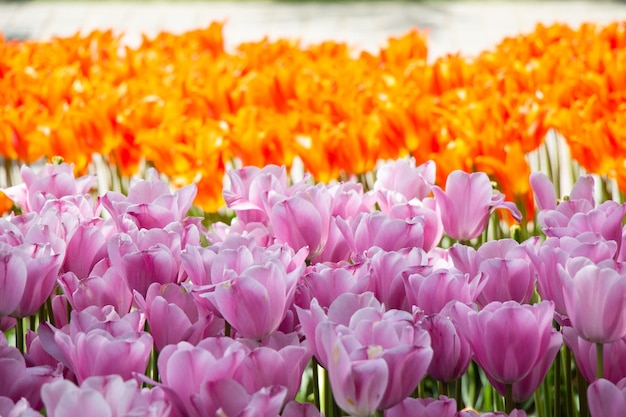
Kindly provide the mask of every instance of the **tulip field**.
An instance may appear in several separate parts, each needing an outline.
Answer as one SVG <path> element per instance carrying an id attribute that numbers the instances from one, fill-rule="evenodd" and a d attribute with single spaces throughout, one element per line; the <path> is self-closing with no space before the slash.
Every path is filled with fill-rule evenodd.
<path id="1" fill-rule="evenodd" d="M 215 417 L 338 417 L 342 416 L 431 417 L 623 417 L 626 409 L 626 111 L 626 21 L 605 25 L 538 25 L 533 32 L 512 37 L 473 58 L 455 54 L 429 60 L 427 36 L 417 30 L 389 40 L 377 53 L 361 52 L 335 41 L 305 46 L 293 40 L 261 40 L 225 50 L 221 23 L 181 34 L 162 33 L 131 49 L 113 32 L 95 32 L 44 41 L 0 41 L 0 184 L 0 330 L 0 417 Z"/>

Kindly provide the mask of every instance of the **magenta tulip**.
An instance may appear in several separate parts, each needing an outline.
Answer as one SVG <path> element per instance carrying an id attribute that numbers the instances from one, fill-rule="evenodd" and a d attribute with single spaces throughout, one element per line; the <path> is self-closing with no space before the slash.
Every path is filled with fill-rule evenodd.
<path id="1" fill-rule="evenodd" d="M 495 210 L 501 208 L 508 209 L 517 221 L 521 221 L 521 214 L 518 208 L 511 202 L 505 202 L 502 194 L 493 190 L 489 177 L 485 173 L 479 172 L 470 174 L 460 171 L 453 171 L 447 178 L 445 192 L 437 186 L 432 187 L 435 199 L 441 211 L 441 216 L 446 234 L 456 240 L 467 241 L 477 237 L 484 231 L 490 214 Z"/>
<path id="2" fill-rule="evenodd" d="M 572 352 L 581 373 L 587 381 L 591 383 L 597 379 L 597 344 L 586 340 L 580 337 L 574 328 L 568 327 L 562 329 L 563 338 L 566 344 Z M 613 342 L 602 344 L 603 348 L 603 377 L 611 382 L 616 383 L 626 377 L 626 337 Z"/>
<path id="3" fill-rule="evenodd" d="M 45 385 L 42 389 L 42 398 L 46 408 L 46 415 L 50 417 L 60 417 L 86 415 L 92 417 L 122 417 L 126 416 L 149 417 L 161 417 L 176 416 L 171 413 L 171 405 L 157 395 L 153 394 L 157 389 L 141 391 L 136 381 L 132 380 L 124 381 L 119 375 L 111 375 L 107 376 L 96 376 L 88 378 L 78 387 L 68 380 L 59 380 Z"/>
<path id="4" fill-rule="evenodd" d="M 415 160 L 398 159 L 398 160 L 381 165 L 376 172 L 376 180 L 374 186 L 374 190 L 386 190 L 401 194 L 408 201 L 413 199 L 422 200 L 427 197 L 430 193 L 435 181 L 436 165 L 432 160 L 415 167 Z"/>
<path id="5" fill-rule="evenodd" d="M 615 384 L 605 379 L 600 379 L 592 383 L 587 390 L 587 394 L 589 405 L 589 409 L 592 417 L 622 417 L 626 408 L 626 377 Z"/>
<path id="6" fill-rule="evenodd" d="M 468 369 L 473 353 L 468 342 L 462 334 L 456 330 L 456 327 L 450 318 L 438 314 L 434 314 L 424 318 L 421 323 L 423 328 L 429 333 L 431 340 L 431 346 L 433 350 L 433 357 L 428 369 L 428 374 L 433 378 L 442 382 L 451 382 L 461 377 Z"/>
<path id="7" fill-rule="evenodd" d="M 457 408 L 456 401 L 453 399 L 442 395 L 439 399 L 429 398 L 407 398 L 403 401 L 395 406 L 386 410 L 385 413 L 385 417 L 457 417 Z"/>
<path id="8" fill-rule="evenodd" d="M 593 265 L 588 265 L 578 270 L 571 280 L 565 281 L 567 285 L 564 289 L 564 300 L 569 320 L 580 336 L 594 343 L 606 343 L 618 340 L 626 336 L 626 277 L 611 268 L 604 268 Z"/>
<path id="9" fill-rule="evenodd" d="M 252 223 L 256 222 L 264 224 L 268 223 L 268 215 L 271 208 L 268 199 L 268 193 L 273 192 L 280 194 L 286 195 L 288 188 L 288 180 L 286 168 L 273 165 L 268 165 L 262 168 L 250 166 L 227 171 L 227 175 L 230 182 L 230 186 L 225 188 L 223 192 L 224 198 L 229 208 L 235 211 L 239 220 L 244 223 Z"/>
<path id="10" fill-rule="evenodd" d="M 452 308 L 450 313 L 458 328 L 468 340 L 474 353 L 474 358 L 489 377 L 503 384 L 513 384 L 520 381 L 528 375 L 542 358 L 546 355 L 551 345 L 552 335 L 556 330 L 552 328 L 552 322 L 554 309 L 552 301 L 544 301 L 534 305 L 522 305 L 512 301 L 504 303 L 493 302 L 484 307 L 481 311 L 477 312 L 466 305 L 458 302 Z"/>

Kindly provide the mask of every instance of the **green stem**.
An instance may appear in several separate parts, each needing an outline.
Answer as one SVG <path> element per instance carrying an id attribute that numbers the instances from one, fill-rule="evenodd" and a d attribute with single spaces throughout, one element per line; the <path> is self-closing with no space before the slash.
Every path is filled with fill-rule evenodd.
<path id="1" fill-rule="evenodd" d="M 23 317 L 22 319 L 21 317 L 16 319 L 16 329 L 15 334 L 16 342 L 16 346 L 20 353 L 24 354 L 24 336 Z"/>
<path id="2" fill-rule="evenodd" d="M 587 399 L 587 383 L 579 369 L 577 371 L 577 381 L 580 406 L 580 417 L 588 417 L 589 415 Z"/>
<path id="3" fill-rule="evenodd" d="M 464 407 L 462 391 L 462 379 L 460 378 L 455 381 L 455 394 L 457 406 L 457 411 L 461 411 Z"/>
<path id="4" fill-rule="evenodd" d="M 47 318 L 49 322 L 52 326 L 56 327 L 56 325 L 52 307 L 52 303 L 51 298 L 50 296 L 46 301 Z"/>
<path id="5" fill-rule="evenodd" d="M 153 348 L 152 355 L 152 379 L 157 382 L 159 381 L 160 375 L 159 377 L 158 362 L 158 353 L 156 349 L 157 348 Z"/>
<path id="6" fill-rule="evenodd" d="M 534 396 L 535 405 L 537 412 L 537 417 L 545 417 L 542 398 L 541 397 L 541 392 L 540 394 L 541 389 L 539 389 L 535 391 Z M 545 387 L 545 381 L 542 385 Z"/>
<path id="7" fill-rule="evenodd" d="M 448 384 L 440 381 L 438 383 L 438 393 L 440 396 L 443 395 L 447 397 L 449 396 L 449 393 Z"/>
<path id="8" fill-rule="evenodd" d="M 319 384 L 318 363 L 317 361 L 314 357 L 311 362 L 312 369 L 313 375 L 313 385 L 314 403 L 318 410 L 321 410 L 320 405 L 320 395 Z"/>
<path id="9" fill-rule="evenodd" d="M 566 412 L 567 416 L 575 416 L 576 411 L 574 406 L 572 372 L 571 352 L 569 348 L 565 345 L 564 365 L 564 369 L 566 392 Z"/>
<path id="10" fill-rule="evenodd" d="M 505 410 L 507 414 L 509 414 L 514 410 L 513 393 L 513 389 L 512 384 L 505 384 Z"/>
<path id="11" fill-rule="evenodd" d="M 562 355 L 561 350 L 559 350 L 556 357 L 554 371 L 554 417 L 560 417 L 561 403 L 561 357 Z"/>
<path id="12" fill-rule="evenodd" d="M 227 337 L 231 337 L 231 326 L 229 322 L 227 321 L 225 321 L 225 336 Z"/>
<path id="13" fill-rule="evenodd" d="M 596 343 L 597 361 L 597 379 L 602 379 L 603 377 L 603 362 L 604 364 L 603 357 L 603 344 L 601 343 Z"/>

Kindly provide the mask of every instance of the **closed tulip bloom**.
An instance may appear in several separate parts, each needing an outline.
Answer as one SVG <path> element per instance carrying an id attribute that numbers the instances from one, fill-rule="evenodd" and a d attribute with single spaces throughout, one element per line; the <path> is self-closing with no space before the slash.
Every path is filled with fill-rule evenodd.
<path id="1" fill-rule="evenodd" d="M 563 339 L 574 356 L 579 370 L 586 380 L 591 383 L 597 379 L 597 344 L 586 340 L 580 337 L 574 328 L 568 327 L 562 328 Z M 626 337 L 616 341 L 602 344 L 603 350 L 603 377 L 611 382 L 616 383 L 626 377 Z"/>
<path id="2" fill-rule="evenodd" d="M 552 324 L 554 309 L 552 302 L 544 301 L 534 305 L 522 305 L 512 301 L 502 303 L 494 302 L 487 305 L 479 313 L 466 305 L 458 302 L 452 307 L 450 313 L 458 328 L 468 340 L 474 353 L 474 358 L 481 367 L 493 380 L 506 384 L 513 384 L 520 381 L 530 373 L 540 359 L 544 357 L 549 349 L 553 331 Z"/>
<path id="3" fill-rule="evenodd" d="M 515 403 L 521 403 L 531 397 L 544 380 L 558 352 L 563 344 L 563 339 L 561 334 L 554 328 L 551 335 L 550 344 L 544 356 L 540 357 L 535 366 L 528 375 L 521 380 L 512 384 L 512 398 Z M 505 395 L 506 391 L 505 385 L 490 378 L 490 381 L 494 387 L 500 394 Z"/>
<path id="4" fill-rule="evenodd" d="M 422 320 L 422 327 L 429 332 L 431 342 L 431 346 L 433 350 L 433 357 L 428 369 L 428 374 L 433 378 L 442 382 L 451 382 L 461 377 L 468 369 L 473 353 L 468 342 L 462 334 L 456 330 L 454 323 L 451 319 L 438 314 L 434 314 L 426 317 Z"/>
<path id="5" fill-rule="evenodd" d="M 623 416 L 626 409 L 626 377 L 615 384 L 605 379 L 600 379 L 592 383 L 587 390 L 587 396 L 589 405 L 589 409 L 592 417 L 619 417 Z"/>
<path id="6" fill-rule="evenodd" d="M 595 343 L 606 343 L 618 340 L 626 335 L 626 277 L 611 268 L 604 268 L 593 265 L 587 265 L 580 269 L 567 284 L 564 290 L 564 299 L 568 317 L 573 328 L 585 339 Z"/>
<path id="7" fill-rule="evenodd" d="M 412 199 L 422 200 L 428 196 L 435 181 L 436 167 L 434 161 L 428 161 L 418 166 L 415 166 L 415 160 L 398 159 L 398 160 L 381 165 L 376 172 L 376 180 L 374 184 L 374 190 L 389 190 L 401 194 L 408 201 Z"/>
<path id="8" fill-rule="evenodd" d="M 45 385 L 42 389 L 42 397 L 46 410 L 46 415 L 50 417 L 58 417 L 87 415 L 91 417 L 122 417 L 126 416 L 149 417 L 167 417 L 171 415 L 171 406 L 164 400 L 158 398 L 152 398 L 149 391 L 140 389 L 136 381 L 132 380 L 124 381 L 119 375 L 111 375 L 107 376 L 90 377 L 77 387 L 71 381 L 61 380 Z"/>
<path id="9" fill-rule="evenodd" d="M 94 185 L 97 178 L 93 175 L 75 178 L 74 173 L 74 165 L 64 163 L 62 164 L 46 164 L 36 172 L 30 167 L 26 165 L 22 166 L 20 172 L 24 183 L 9 188 L 4 190 L 5 194 L 14 201 L 21 206 L 24 212 L 40 212 L 45 204 L 50 200 L 55 200 L 67 196 L 73 196 L 77 194 L 87 194 Z"/>
<path id="10" fill-rule="evenodd" d="M 248 393 L 242 385 L 232 378 L 216 381 L 209 381 L 204 384 L 199 393 L 192 397 L 194 410 L 186 415 L 192 417 L 237 416 L 247 416 L 274 417 L 278 416 L 285 400 L 286 388 L 279 386 L 265 387 L 253 393 Z"/>
<path id="11" fill-rule="evenodd" d="M 410 304 L 419 308 L 426 314 L 434 314 L 439 313 L 450 302 L 455 300 L 467 304 L 473 303 L 480 292 L 487 282 L 486 276 L 482 274 L 472 277 L 468 274 L 463 273 L 457 269 L 453 268 L 432 270 L 426 269 L 420 273 L 417 273 L 405 276 L 404 281 L 407 298 Z"/>
<path id="12" fill-rule="evenodd" d="M 465 241 L 478 237 L 484 230 L 490 215 L 495 209 L 502 208 L 509 210 L 517 221 L 521 221 L 521 214 L 518 208 L 511 202 L 505 202 L 503 194 L 493 190 L 489 177 L 485 173 L 479 172 L 469 174 L 461 171 L 453 171 L 447 178 L 445 192 L 437 186 L 433 186 L 434 197 L 441 211 L 441 216 L 446 234 L 455 239 Z"/>
<path id="13" fill-rule="evenodd" d="M 240 169 L 228 170 L 227 175 L 230 182 L 229 186 L 224 189 L 223 193 L 224 199 L 229 208 L 235 211 L 239 220 L 245 223 L 251 223 L 258 222 L 264 224 L 268 224 L 270 205 L 268 201 L 268 194 L 271 192 L 282 194 L 287 194 L 288 186 L 288 178 L 285 166 L 280 167 L 275 165 L 267 165 L 262 168 L 250 166 L 244 167 Z"/>
<path id="14" fill-rule="evenodd" d="M 149 288 L 145 299 L 135 291 L 135 299 L 136 303 L 146 316 L 152 337 L 154 338 L 155 347 L 159 352 L 167 345 L 185 341 L 196 344 L 201 340 L 209 336 L 217 336 L 224 328 L 223 320 L 216 319 L 212 313 L 201 308 L 196 302 L 192 294 L 184 291 L 178 284 L 166 284 L 152 283 Z"/>
<path id="15" fill-rule="evenodd" d="M 452 398 L 448 398 L 445 396 L 440 396 L 439 399 L 429 398 L 407 398 L 403 401 L 395 406 L 385 411 L 385 417 L 457 417 L 457 408 L 456 401 Z"/>

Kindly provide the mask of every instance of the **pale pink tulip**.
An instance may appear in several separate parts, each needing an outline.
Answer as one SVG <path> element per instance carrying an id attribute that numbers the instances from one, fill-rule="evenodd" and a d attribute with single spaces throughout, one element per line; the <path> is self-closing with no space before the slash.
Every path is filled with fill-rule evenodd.
<path id="1" fill-rule="evenodd" d="M 609 343 L 620 339 L 626 335 L 626 277 L 611 268 L 604 268 L 593 265 L 587 265 L 576 272 L 572 279 L 566 282 L 564 290 L 564 300 L 569 320 L 580 336 L 594 343 Z"/>
<path id="2" fill-rule="evenodd" d="M 470 174 L 460 171 L 453 171 L 447 178 L 445 192 L 437 186 L 433 186 L 434 197 L 441 211 L 441 216 L 446 234 L 455 239 L 465 241 L 478 237 L 484 230 L 490 215 L 495 210 L 501 208 L 507 209 L 517 221 L 521 221 L 521 214 L 519 210 L 513 203 L 504 201 L 504 196 L 492 188 L 489 178 L 485 173 L 479 172 Z"/>
<path id="3" fill-rule="evenodd" d="M 592 417 L 622 417 L 626 407 L 626 377 L 615 384 L 605 379 L 600 379 L 592 383 L 587 390 L 587 396 L 589 405 L 589 409 Z"/>
<path id="4" fill-rule="evenodd" d="M 503 303 L 493 302 L 484 307 L 479 313 L 475 311 L 466 305 L 458 302 L 452 307 L 450 314 L 457 324 L 457 328 L 468 340 L 474 353 L 474 358 L 481 367 L 493 380 L 506 384 L 513 384 L 520 381 L 526 377 L 546 354 L 551 346 L 552 334 L 557 331 L 552 328 L 552 323 L 554 307 L 551 301 L 544 301 L 534 305 L 522 305 L 512 301 Z"/>
<path id="5" fill-rule="evenodd" d="M 171 405 L 161 398 L 162 395 L 154 394 L 157 389 L 141 391 L 136 381 L 132 380 L 124 380 L 118 375 L 109 375 L 107 376 L 95 376 L 88 378 L 78 387 L 68 380 L 59 380 L 45 385 L 42 389 L 42 398 L 46 408 L 46 416 L 51 417 L 62 417 L 83 415 L 93 417 L 123 417 L 127 416 L 148 417 L 175 417 L 171 412 Z"/>
<path id="6" fill-rule="evenodd" d="M 457 406 L 455 400 L 441 395 L 439 399 L 429 398 L 408 398 L 395 406 L 385 411 L 385 417 L 457 417 Z"/>

